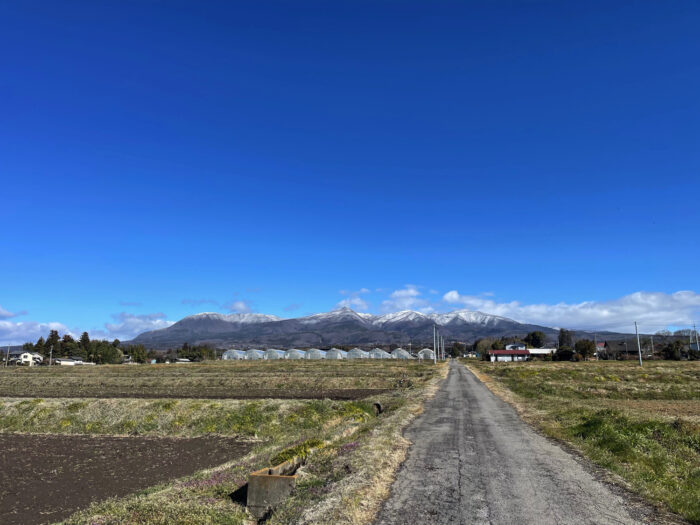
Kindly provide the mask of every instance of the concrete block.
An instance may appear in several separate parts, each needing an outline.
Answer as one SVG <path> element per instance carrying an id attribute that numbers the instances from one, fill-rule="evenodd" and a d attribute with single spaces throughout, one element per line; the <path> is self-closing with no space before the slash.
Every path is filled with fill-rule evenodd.
<path id="1" fill-rule="evenodd" d="M 295 487 L 297 478 L 296 471 L 301 463 L 297 458 L 288 461 L 273 467 L 261 469 L 250 474 L 248 485 L 247 500 L 247 506 L 252 515 L 258 518 L 262 518 L 277 505 L 289 496 Z"/>

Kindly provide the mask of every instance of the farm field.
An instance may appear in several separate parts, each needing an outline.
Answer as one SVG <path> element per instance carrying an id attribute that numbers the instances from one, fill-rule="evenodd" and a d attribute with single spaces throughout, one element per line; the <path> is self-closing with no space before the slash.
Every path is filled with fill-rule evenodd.
<path id="1" fill-rule="evenodd" d="M 212 467 L 244 455 L 252 448 L 252 444 L 228 438 L 215 437 L 183 439 L 138 437 L 29 435 L 19 436 L 0 434 L 0 483 L 4 488 L 0 496 L 1 522 L 6 525 L 52 522 L 64 519 L 92 502 L 120 496 L 206 468 Z"/>
<path id="2" fill-rule="evenodd" d="M 0 368 L 0 397 L 88 397 L 178 398 L 245 399 L 268 398 L 301 399 L 357 399 L 394 389 L 399 381 L 421 379 L 421 364 L 391 360 L 382 360 L 381 365 L 366 360 L 334 361 L 312 360 L 272 360 L 181 364 L 80 366 L 68 367 L 18 367 Z"/>
<path id="3" fill-rule="evenodd" d="M 422 403 L 446 372 L 444 364 L 378 361 L 332 363 L 319 361 L 275 363 L 267 361 L 177 365 L 107 366 L 67 370 L 55 368 L 4 370 L 0 373 L 0 456 L 3 466 L 0 483 L 14 487 L 0 503 L 0 523 L 48 523 L 62 518 L 67 523 L 253 523 L 244 506 L 245 499 L 237 498 L 250 472 L 297 454 L 308 455 L 296 492 L 270 519 L 270 523 L 300 522 L 318 511 L 342 521 L 376 507 L 408 445 L 401 437 L 401 430 L 421 409 Z M 250 387 L 268 395 L 263 399 L 251 399 L 236 394 Z M 337 398 L 312 399 L 308 393 L 338 391 Z M 141 396 L 118 396 L 135 385 Z M 216 389 L 222 396 L 230 390 L 232 399 L 210 397 Z M 37 497 L 17 498 L 21 490 L 33 492 Z M 379 415 L 373 403 L 381 403 L 383 410 Z M 356 400 L 359 391 L 372 393 Z M 190 395 L 179 397 L 181 387 Z M 288 391 L 298 395 L 274 396 Z M 23 458 L 20 450 L 31 450 Z"/>
<path id="4" fill-rule="evenodd" d="M 641 367 L 635 362 L 590 361 L 577 363 L 539 362 L 513 363 L 493 363 L 468 361 L 466 365 L 494 391 L 516 406 L 524 418 L 550 436 L 569 443 L 599 465 L 619 476 L 627 486 L 650 501 L 659 503 L 693 523 L 700 523 L 700 380 L 700 362 L 648 361 Z"/>

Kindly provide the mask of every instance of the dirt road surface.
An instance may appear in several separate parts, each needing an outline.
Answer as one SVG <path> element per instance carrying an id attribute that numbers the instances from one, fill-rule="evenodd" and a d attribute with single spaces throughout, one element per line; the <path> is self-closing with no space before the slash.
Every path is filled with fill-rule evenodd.
<path id="1" fill-rule="evenodd" d="M 490 392 L 478 379 L 461 364 L 452 361 L 448 377 L 436 395 L 426 406 L 424 413 L 412 423 L 404 435 L 412 442 L 407 459 L 398 474 L 390 495 L 379 514 L 376 524 L 533 524 L 544 525 L 577 524 L 634 524 L 654 522 L 651 509 L 643 505 L 631 504 L 621 490 L 617 490 L 597 479 L 591 468 L 553 442 L 538 434 L 521 420 L 513 408 Z"/>

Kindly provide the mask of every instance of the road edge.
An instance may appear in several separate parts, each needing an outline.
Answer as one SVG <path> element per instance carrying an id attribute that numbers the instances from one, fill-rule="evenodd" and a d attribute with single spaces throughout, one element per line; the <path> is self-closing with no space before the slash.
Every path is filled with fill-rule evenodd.
<path id="1" fill-rule="evenodd" d="M 693 524 L 667 509 L 663 503 L 648 500 L 638 493 L 634 491 L 625 479 L 611 471 L 600 466 L 594 462 L 581 450 L 573 444 L 560 438 L 548 435 L 537 423 L 537 416 L 541 412 L 523 403 L 517 395 L 492 378 L 482 374 L 468 363 L 461 361 L 459 362 L 493 394 L 513 408 L 523 422 L 527 424 L 534 432 L 558 446 L 570 455 L 597 480 L 603 483 L 613 492 L 628 502 L 632 511 L 643 513 L 645 520 L 654 519 L 649 523 L 661 525 L 691 525 Z"/>

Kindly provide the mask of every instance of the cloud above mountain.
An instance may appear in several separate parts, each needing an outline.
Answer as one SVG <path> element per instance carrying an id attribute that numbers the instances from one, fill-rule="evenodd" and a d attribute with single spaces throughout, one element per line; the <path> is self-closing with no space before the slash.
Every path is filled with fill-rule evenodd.
<path id="1" fill-rule="evenodd" d="M 154 330 L 170 326 L 175 323 L 167 320 L 165 314 L 161 313 L 136 314 L 124 312 L 111 315 L 116 322 L 104 324 L 106 331 L 90 331 L 91 336 L 105 337 L 111 339 L 128 340 L 145 331 Z"/>
<path id="2" fill-rule="evenodd" d="M 370 290 L 367 288 L 363 288 L 354 291 L 340 290 L 339 294 L 347 296 L 337 303 L 335 307 L 348 307 L 358 311 L 364 312 L 370 309 L 370 303 L 361 296 L 365 294 L 369 294 Z"/>
<path id="3" fill-rule="evenodd" d="M 387 313 L 404 310 L 415 310 L 424 313 L 430 313 L 435 311 L 435 307 L 431 303 L 431 301 L 425 298 L 417 285 L 407 284 L 403 288 L 393 291 L 388 298 L 381 303 L 381 312 Z"/>
<path id="4" fill-rule="evenodd" d="M 638 292 L 608 301 L 587 301 L 576 303 L 564 303 L 548 304 L 544 303 L 528 304 L 516 301 L 500 302 L 490 297 L 460 294 L 456 289 L 444 294 L 442 299 L 446 304 L 484 312 L 510 318 L 518 321 L 548 326 L 595 330 L 604 330 L 630 332 L 634 330 L 634 321 L 638 321 L 640 331 L 651 333 L 670 326 L 690 326 L 700 314 L 700 294 L 690 291 L 679 291 L 671 294 L 660 292 Z"/>

